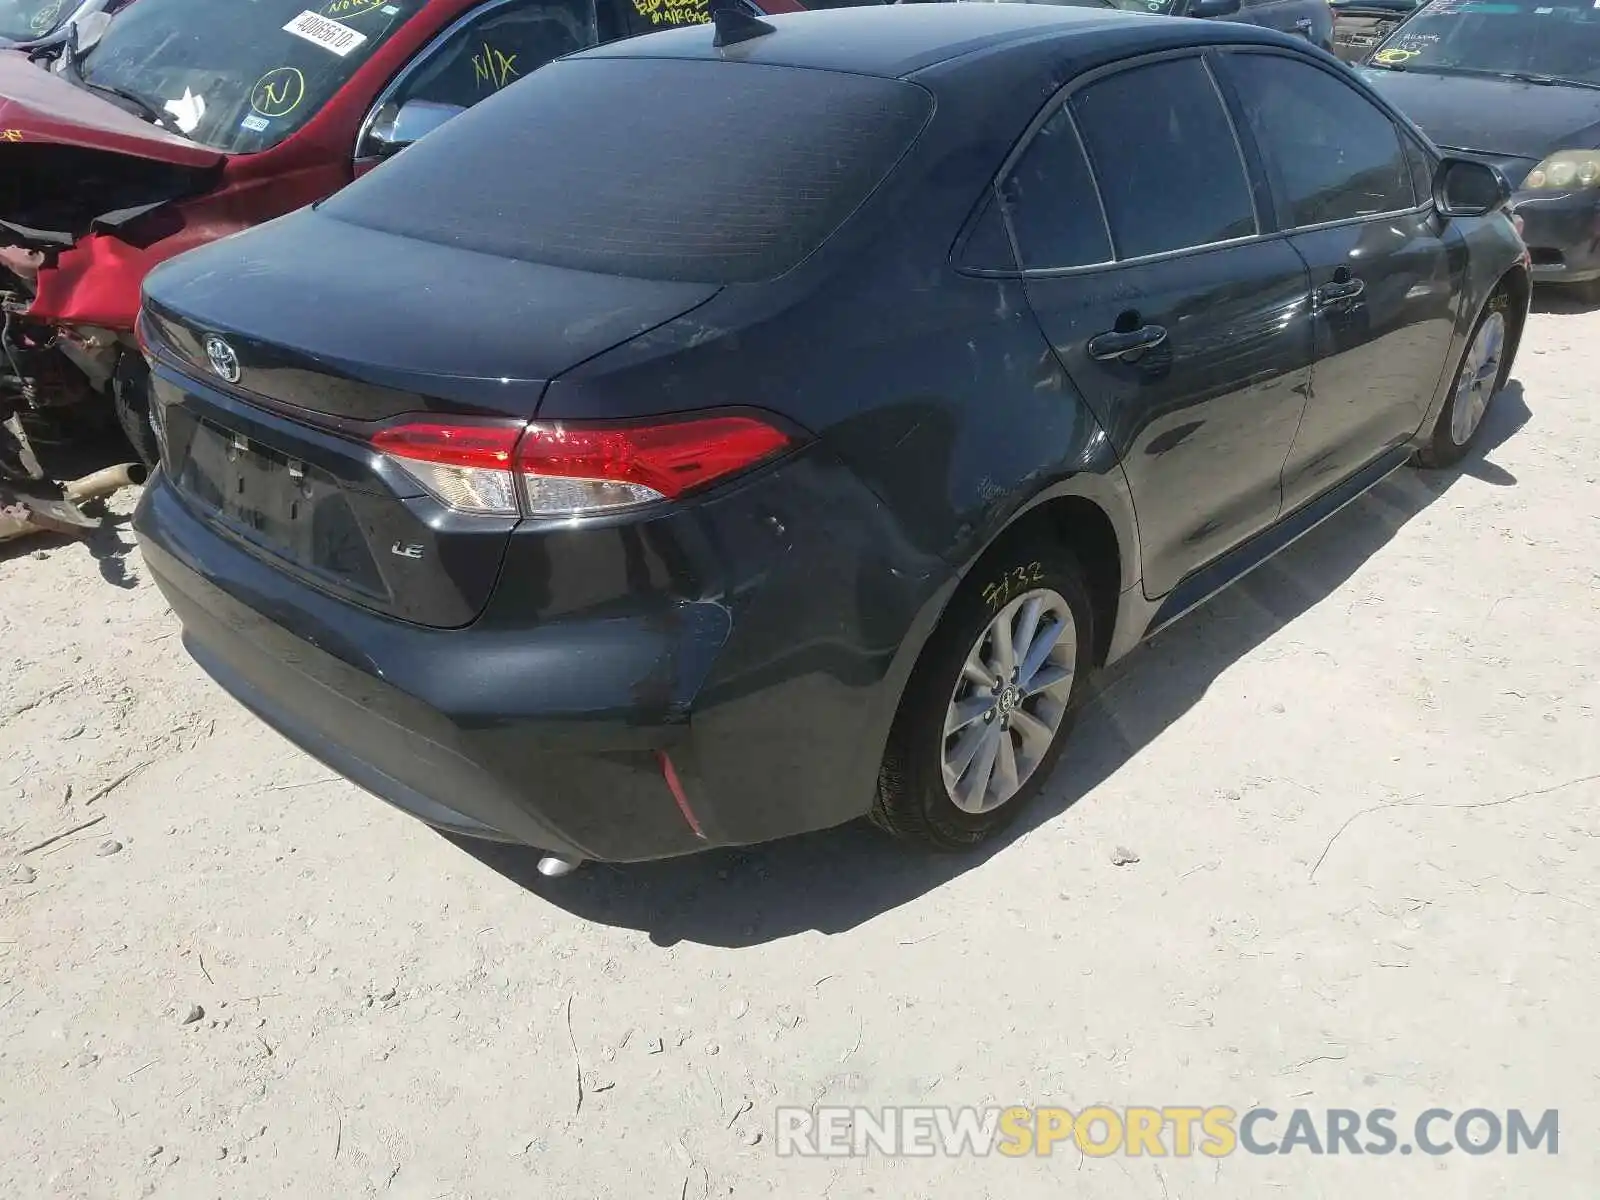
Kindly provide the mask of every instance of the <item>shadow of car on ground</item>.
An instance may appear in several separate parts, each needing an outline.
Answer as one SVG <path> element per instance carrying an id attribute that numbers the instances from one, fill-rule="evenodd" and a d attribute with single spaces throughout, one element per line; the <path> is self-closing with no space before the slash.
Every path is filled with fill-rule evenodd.
<path id="1" fill-rule="evenodd" d="M 646 931 L 657 946 L 686 941 L 729 948 L 757 945 L 806 931 L 842 932 L 927 893 L 999 853 L 1021 836 L 1055 819 L 1142 750 L 1200 699 L 1220 673 L 1333 592 L 1463 474 L 1497 486 L 1514 486 L 1517 480 L 1485 457 L 1518 432 L 1530 418 L 1520 383 L 1514 380 L 1494 399 L 1473 454 L 1451 471 L 1402 470 L 1235 585 L 1250 601 L 1224 621 L 1204 607 L 1153 639 L 1101 675 L 1058 766 L 1035 803 L 1005 835 L 967 854 L 932 855 L 896 842 L 863 822 L 762 845 L 640 864 L 588 864 L 569 877 L 550 880 L 537 874 L 537 850 L 458 838 L 449 839 L 476 859 L 544 899 L 588 921 Z M 1119 703 L 1116 693 L 1125 688 L 1139 692 L 1138 704 Z"/>
<path id="2" fill-rule="evenodd" d="M 1576 287 L 1554 286 L 1547 285 L 1535 288 L 1529 311 L 1535 314 L 1578 315 L 1595 311 L 1600 305 L 1596 300 L 1586 298 Z"/>

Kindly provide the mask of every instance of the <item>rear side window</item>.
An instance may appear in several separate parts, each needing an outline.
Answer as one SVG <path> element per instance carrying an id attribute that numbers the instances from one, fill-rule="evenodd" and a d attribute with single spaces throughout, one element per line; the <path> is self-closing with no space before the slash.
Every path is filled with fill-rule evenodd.
<path id="1" fill-rule="evenodd" d="M 1070 101 L 1096 177 L 1119 260 L 1206 245 L 1257 233 L 1249 185 L 1232 127 L 1208 72 L 1198 58 L 1182 58 L 1127 70 L 1087 86 Z"/>
<path id="2" fill-rule="evenodd" d="M 851 74 L 709 60 L 583 57 L 555 62 L 471 109 L 323 203 L 324 214 L 370 228 L 489 254 L 580 270 L 646 278 L 718 283 L 755 282 L 784 273 L 817 248 L 870 194 L 913 143 L 932 111 L 929 94 L 911 83 Z"/>
<path id="3" fill-rule="evenodd" d="M 1228 56 L 1232 78 L 1247 123 L 1256 140 L 1292 228 L 1410 209 L 1414 204 L 1411 168 L 1401 148 L 1399 133 L 1389 116 L 1349 85 L 1311 64 L 1272 55 L 1238 54 Z"/>
<path id="4" fill-rule="evenodd" d="M 1024 269 L 1064 268 L 1107 262 L 1113 257 L 1094 182 L 1070 114 L 1063 107 L 1042 126 L 1002 185 L 1002 193 Z"/>

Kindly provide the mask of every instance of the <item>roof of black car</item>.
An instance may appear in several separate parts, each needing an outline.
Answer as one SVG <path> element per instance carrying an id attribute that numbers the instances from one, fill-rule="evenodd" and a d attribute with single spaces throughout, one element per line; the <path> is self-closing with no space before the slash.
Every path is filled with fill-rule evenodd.
<path id="1" fill-rule="evenodd" d="M 710 25 L 688 26 L 602 45 L 572 57 L 725 59 L 752 63 L 844 71 L 895 78 L 981 50 L 1025 42 L 1050 33 L 1149 32 L 1155 42 L 1278 41 L 1249 25 L 1163 17 L 1111 9 L 1016 3 L 931 3 L 927 4 L 882 4 L 766 16 L 775 31 L 717 50 Z"/>

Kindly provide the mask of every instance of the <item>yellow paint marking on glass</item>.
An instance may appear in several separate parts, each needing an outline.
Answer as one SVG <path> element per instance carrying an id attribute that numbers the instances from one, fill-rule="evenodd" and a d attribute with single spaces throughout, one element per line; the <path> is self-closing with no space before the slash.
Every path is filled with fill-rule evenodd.
<path id="1" fill-rule="evenodd" d="M 515 67 L 517 54 L 508 55 L 486 42 L 482 46 L 482 52 L 472 56 L 475 83 L 481 86 L 487 82 L 495 91 L 501 89 L 520 76 Z"/>
<path id="2" fill-rule="evenodd" d="M 330 0 L 321 11 L 321 15 L 333 19 L 342 19 L 355 17 L 377 10 L 390 2 L 390 0 Z"/>
<path id="3" fill-rule="evenodd" d="M 255 84 L 251 93 L 251 107 L 256 113 L 269 118 L 280 118 L 293 112 L 304 98 L 305 90 L 305 80 L 301 70 L 291 67 L 280 67 L 266 73 Z"/>
<path id="4" fill-rule="evenodd" d="M 640 15 L 649 19 L 653 25 L 683 26 L 708 23 L 709 19 L 707 0 L 633 0 L 634 8 Z"/>
<path id="5" fill-rule="evenodd" d="M 55 0 L 35 13 L 29 24 L 31 31 L 41 35 L 49 32 L 54 26 L 64 5 L 65 0 Z"/>

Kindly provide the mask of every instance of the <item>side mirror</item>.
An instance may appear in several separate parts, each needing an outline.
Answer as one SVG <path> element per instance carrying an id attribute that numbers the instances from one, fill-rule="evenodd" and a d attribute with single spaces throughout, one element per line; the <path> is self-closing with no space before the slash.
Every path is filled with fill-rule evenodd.
<path id="1" fill-rule="evenodd" d="M 1187 14 L 1195 18 L 1212 19 L 1230 15 L 1239 12 L 1242 0 L 1192 0 Z"/>
<path id="2" fill-rule="evenodd" d="M 1512 188 L 1503 173 L 1495 166 L 1474 160 L 1446 157 L 1440 164 L 1434 177 L 1433 192 L 1436 209 L 1444 217 L 1475 217 L 1485 215 L 1508 203 L 1512 195 Z"/>
<path id="3" fill-rule="evenodd" d="M 460 106 L 412 98 L 399 106 L 387 105 L 378 113 L 368 133 L 368 141 L 380 157 L 388 157 L 419 140 L 465 110 Z"/>

